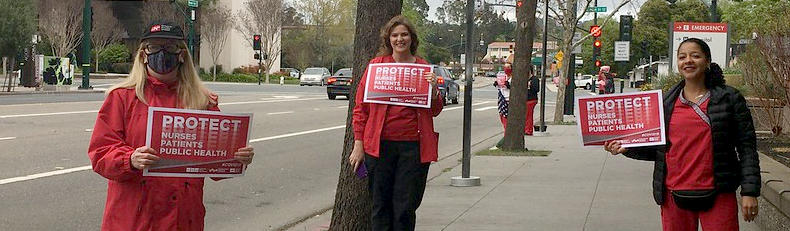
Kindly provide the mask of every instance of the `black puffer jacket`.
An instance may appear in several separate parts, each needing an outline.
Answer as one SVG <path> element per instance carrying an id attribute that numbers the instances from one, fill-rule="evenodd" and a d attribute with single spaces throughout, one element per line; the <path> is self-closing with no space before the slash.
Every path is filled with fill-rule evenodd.
<path id="1" fill-rule="evenodd" d="M 716 86 L 710 89 L 711 96 L 709 100 L 707 112 L 712 128 L 713 154 L 713 166 L 715 187 L 720 192 L 733 192 L 740 186 L 742 196 L 759 196 L 761 185 L 759 161 L 756 149 L 756 138 L 752 118 L 744 97 L 735 89 L 729 86 Z M 660 205 L 664 200 L 663 196 L 666 189 L 665 183 L 667 168 L 665 154 L 671 145 L 668 141 L 666 145 L 658 146 L 631 148 L 624 155 L 628 157 L 641 160 L 654 161 L 653 188 L 654 199 Z M 681 81 L 664 96 L 664 109 L 665 127 L 667 131 L 667 136 L 671 136 L 674 131 L 669 130 L 669 123 L 676 100 L 685 84 L 685 81 Z"/>

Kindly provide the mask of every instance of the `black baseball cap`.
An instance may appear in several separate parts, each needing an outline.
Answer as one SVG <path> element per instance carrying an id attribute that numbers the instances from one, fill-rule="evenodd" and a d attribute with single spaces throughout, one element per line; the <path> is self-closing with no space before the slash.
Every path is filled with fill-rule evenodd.
<path id="1" fill-rule="evenodd" d="M 156 21 L 149 25 L 145 30 L 141 39 L 143 40 L 151 38 L 156 38 L 175 39 L 184 40 L 184 34 L 181 27 L 171 22 L 160 21 Z"/>

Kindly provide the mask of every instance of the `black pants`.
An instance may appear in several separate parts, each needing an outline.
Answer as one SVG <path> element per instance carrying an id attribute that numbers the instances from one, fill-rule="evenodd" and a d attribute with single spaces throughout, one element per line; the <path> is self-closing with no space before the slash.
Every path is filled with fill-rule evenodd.
<path id="1" fill-rule="evenodd" d="M 369 176 L 369 190 L 373 200 L 372 221 L 372 230 L 376 231 L 415 230 L 416 211 L 420 204 L 425 190 L 429 163 L 420 163 L 419 142 L 386 141 L 382 140 L 380 148 L 380 157 L 378 158 L 367 155 L 365 161 Z"/>

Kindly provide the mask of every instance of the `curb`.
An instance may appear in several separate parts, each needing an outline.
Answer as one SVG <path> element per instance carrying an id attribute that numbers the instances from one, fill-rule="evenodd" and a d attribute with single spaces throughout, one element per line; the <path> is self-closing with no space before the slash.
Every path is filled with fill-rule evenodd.
<path id="1" fill-rule="evenodd" d="M 761 227 L 766 228 L 769 226 L 790 227 L 790 169 L 782 164 L 763 154 L 758 152 L 760 161 L 762 188 L 761 193 L 761 197 L 775 207 L 774 211 L 761 205 L 760 214 L 766 214 L 768 221 L 764 222 L 764 219 L 759 219 Z"/>
<path id="2" fill-rule="evenodd" d="M 92 89 L 94 90 L 81 90 L 59 91 L 20 91 L 4 92 L 0 92 L 0 96 L 7 95 L 22 95 L 43 94 L 70 94 L 91 93 L 103 93 L 106 91 L 102 90 Z"/>

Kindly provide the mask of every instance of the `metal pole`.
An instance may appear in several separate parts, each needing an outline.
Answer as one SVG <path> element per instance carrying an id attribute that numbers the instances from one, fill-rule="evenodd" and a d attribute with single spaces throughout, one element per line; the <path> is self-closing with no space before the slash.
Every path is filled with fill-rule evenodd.
<path id="1" fill-rule="evenodd" d="M 598 75 L 596 73 L 591 80 L 592 84 L 591 88 L 591 92 L 595 93 L 597 88 L 597 82 L 596 80 Z M 598 10 L 594 11 L 594 21 L 593 25 L 598 25 L 597 20 L 597 11 Z M 597 56 L 594 51 L 593 54 L 591 64 L 594 65 L 595 65 L 595 61 L 597 58 Z M 594 0 L 594 7 L 597 8 L 597 0 Z M 594 68 L 595 69 L 598 67 Z"/>
<path id="2" fill-rule="evenodd" d="M 466 57 L 465 64 L 465 79 L 466 77 L 464 92 L 464 103 L 463 126 L 463 146 L 462 169 L 462 178 L 470 178 L 471 143 L 471 111 L 472 103 L 473 75 L 472 73 L 475 56 L 473 48 L 473 44 L 476 44 L 472 41 L 473 25 L 474 0 L 467 0 L 466 13 L 466 32 L 465 39 L 466 39 L 465 48 Z"/>
<path id="3" fill-rule="evenodd" d="M 82 85 L 77 89 L 85 90 L 89 90 L 93 88 L 90 85 L 91 56 L 91 34 L 92 17 L 91 0 L 84 0 L 83 19 L 83 37 L 82 42 L 83 52 L 82 65 L 81 65 L 83 73 L 82 78 Z"/>
<path id="4" fill-rule="evenodd" d="M 544 28 L 542 50 L 543 50 L 542 55 L 541 81 L 541 94 L 540 99 L 541 103 L 540 112 L 540 129 L 539 127 L 540 132 L 546 132 L 545 121 L 545 101 L 546 81 L 545 74 L 546 76 L 547 56 L 547 45 L 548 23 L 548 9 L 549 1 L 545 0 L 545 7 L 543 12 L 544 16 Z"/>
<path id="5" fill-rule="evenodd" d="M 717 10 L 717 0 L 712 0 L 711 3 L 710 9 L 711 19 L 712 22 L 720 22 L 720 21 Z"/>
<path id="6" fill-rule="evenodd" d="M 258 85 L 261 85 L 262 73 L 262 61 L 263 57 L 262 51 L 258 50 L 260 51 L 256 51 L 259 53 L 259 61 L 258 78 Z"/>

